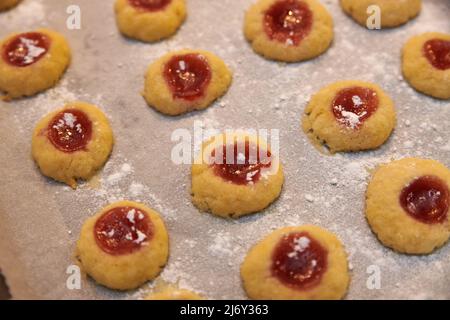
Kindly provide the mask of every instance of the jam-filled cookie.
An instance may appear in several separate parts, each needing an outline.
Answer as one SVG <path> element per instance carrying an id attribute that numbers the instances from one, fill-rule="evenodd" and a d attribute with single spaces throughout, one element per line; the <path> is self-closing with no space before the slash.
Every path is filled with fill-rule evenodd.
<path id="1" fill-rule="evenodd" d="M 18 98 L 24 96 L 30 96 L 49 88 L 55 85 L 65 71 L 70 62 L 71 56 L 69 45 L 63 36 L 53 31 L 45 29 L 40 29 L 35 31 L 10 35 L 0 43 L 0 90 L 6 93 L 6 99 Z"/>
<path id="2" fill-rule="evenodd" d="M 145 42 L 152 42 L 167 38 L 175 34 L 178 29 L 185 19 L 186 15 L 186 7 L 185 0 L 117 0 L 115 4 L 115 11 L 117 24 L 119 29 L 125 36 Z"/>
<path id="3" fill-rule="evenodd" d="M 244 34 L 252 46 L 255 52 L 262 55 L 267 58 L 280 61 L 291 62 L 301 61 L 313 58 L 320 55 L 328 49 L 333 39 L 333 19 L 325 7 L 316 0 L 260 0 L 250 7 L 245 16 Z"/>
<path id="4" fill-rule="evenodd" d="M 32 141 L 32 155 L 43 174 L 56 180 L 67 184 L 73 188 L 77 187 L 77 179 L 89 179 L 105 164 L 113 147 L 113 135 L 108 120 L 101 110 L 95 106 L 81 102 L 74 102 L 68 104 L 63 108 L 47 115 L 39 121 L 34 130 Z"/>
<path id="5" fill-rule="evenodd" d="M 286 227 L 275 231 L 263 239 L 250 250 L 241 266 L 241 274 L 244 288 L 249 298 L 261 300 L 334 300 L 344 298 L 349 284 L 349 273 L 346 253 L 339 239 L 333 234 L 316 226 L 306 225 L 297 227 Z"/>
<path id="6" fill-rule="evenodd" d="M 209 52 L 201 50 L 180 50 L 182 51 L 172 52 L 165 55 L 150 65 L 146 75 L 145 86 L 143 95 L 148 104 L 162 113 L 170 115 L 177 115 L 194 110 L 200 110 L 206 108 L 215 100 L 224 94 L 230 86 L 232 78 L 231 72 L 222 60 L 215 55 Z"/>
<path id="7" fill-rule="evenodd" d="M 372 13 L 370 10 L 368 13 L 368 8 L 374 5 L 379 7 L 381 16 L 380 19 L 381 27 L 383 28 L 395 27 L 403 24 L 416 17 L 421 12 L 421 0 L 404 0 L 400 1 L 384 0 L 340 0 L 340 4 L 343 10 L 357 22 L 363 26 L 367 26 L 367 21 L 370 17 Z"/>
<path id="8" fill-rule="evenodd" d="M 202 211 L 208 211 L 218 216 L 235 218 L 262 210 L 271 204 L 280 194 L 284 179 L 282 167 L 278 156 L 263 139 L 256 136 L 238 132 L 229 132 L 212 138 L 204 143 L 200 155 L 192 166 L 192 203 Z"/>
<path id="9" fill-rule="evenodd" d="M 17 5 L 21 0 L 0 0 L 0 11 L 3 11 L 11 8 Z"/>
<path id="10" fill-rule="evenodd" d="M 76 254 L 83 270 L 97 282 L 112 289 L 125 290 L 137 288 L 144 283 L 155 278 L 166 264 L 168 257 L 168 235 L 164 223 L 157 212 L 139 203 L 128 201 L 120 201 L 104 208 L 91 218 L 87 219 L 82 228 L 80 237 L 77 243 Z"/>
<path id="11" fill-rule="evenodd" d="M 406 43 L 403 49 L 403 63 L 402 68 L 405 79 L 409 82 L 412 87 L 421 92 L 436 98 L 445 99 L 450 99 L 450 34 L 432 32 L 419 35 L 412 38 Z"/>
<path id="12" fill-rule="evenodd" d="M 413 158 L 407 158 L 379 166 L 374 173 L 366 193 L 366 217 L 373 231 L 384 245 L 402 253 L 413 254 L 427 254 L 444 244 L 450 238 L 450 219 L 449 215 L 450 197 L 450 170 L 438 161 Z"/>
<path id="13" fill-rule="evenodd" d="M 151 294 L 146 297 L 145 300 L 203 300 L 204 298 L 198 294 L 189 290 L 170 287 L 169 287 L 165 289 Z"/>
<path id="14" fill-rule="evenodd" d="M 377 148 L 387 140 L 396 125 L 396 115 L 393 102 L 389 96 L 377 85 L 370 83 L 358 81 L 340 81 L 325 87 L 312 97 L 305 111 L 302 127 L 304 131 L 316 146 L 326 146 L 331 153 L 346 151 L 357 151 Z"/>

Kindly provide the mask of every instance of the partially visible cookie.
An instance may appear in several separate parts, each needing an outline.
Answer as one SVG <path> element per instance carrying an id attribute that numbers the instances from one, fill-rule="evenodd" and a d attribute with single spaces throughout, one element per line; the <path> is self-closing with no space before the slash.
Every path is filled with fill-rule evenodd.
<path id="1" fill-rule="evenodd" d="M 245 16 L 244 33 L 246 37 L 251 44 L 254 51 L 270 59 L 288 62 L 296 62 L 313 58 L 320 55 L 328 49 L 333 39 L 333 21 L 332 17 L 324 6 L 318 0 L 259 0 L 249 8 Z"/>
<path id="2" fill-rule="evenodd" d="M 7 10 L 17 5 L 21 0 L 0 0 L 0 11 L 2 11 Z"/>
<path id="3" fill-rule="evenodd" d="M 119 29 L 125 36 L 145 42 L 152 42 L 167 38 L 175 34 L 178 29 L 185 19 L 186 15 L 186 7 L 185 0 L 116 0 L 115 7 L 116 21 Z"/>
<path id="4" fill-rule="evenodd" d="M 302 125 L 304 131 L 314 144 L 320 147 L 325 146 L 331 153 L 347 151 L 357 151 L 377 148 L 388 139 L 396 124 L 396 115 L 393 101 L 379 86 L 372 83 L 351 80 L 337 82 L 323 88 L 311 98 L 303 116 Z"/>
<path id="5" fill-rule="evenodd" d="M 339 239 L 332 233 L 316 226 L 306 225 L 297 227 L 288 227 L 276 230 L 259 242 L 250 250 L 241 266 L 241 274 L 244 288 L 249 298 L 264 300 L 268 299 L 281 300 L 321 300 L 342 299 L 346 294 L 350 279 L 348 269 L 347 255 Z"/>
<path id="6" fill-rule="evenodd" d="M 70 63 L 71 55 L 69 46 L 65 38 L 59 33 L 46 29 L 39 29 L 34 31 L 10 35 L 5 39 L 0 42 L 0 90 L 6 93 L 6 99 L 12 99 L 26 96 L 30 96 L 49 88 L 55 85 L 61 77 Z"/>
<path id="7" fill-rule="evenodd" d="M 450 214 L 449 210 L 450 202 L 450 170 L 438 161 L 413 158 L 405 158 L 378 167 L 374 173 L 366 191 L 366 216 L 369 224 L 378 238 L 384 245 L 402 253 L 413 254 L 426 254 L 432 252 L 447 242 L 450 236 Z"/>
<path id="8" fill-rule="evenodd" d="M 145 298 L 145 300 L 203 300 L 204 298 L 198 294 L 189 290 L 170 287 L 166 288 L 166 289 L 152 293 Z"/>
<path id="9" fill-rule="evenodd" d="M 402 68 L 405 79 L 409 82 L 412 87 L 421 92 L 430 96 L 441 99 L 450 99 L 450 34 L 439 33 L 435 32 L 431 32 L 412 37 L 403 48 Z"/>
<path id="10" fill-rule="evenodd" d="M 120 201 L 107 206 L 92 217 L 88 218 L 83 225 L 77 245 L 76 254 L 83 271 L 92 277 L 98 283 L 112 289 L 124 290 L 135 289 L 147 281 L 155 278 L 161 271 L 167 262 L 169 251 L 168 235 L 163 221 L 157 212 L 139 203 L 128 201 Z"/>
<path id="11" fill-rule="evenodd" d="M 191 111 L 205 109 L 221 96 L 227 92 L 232 80 L 232 76 L 231 72 L 223 61 L 215 55 L 207 51 L 186 49 L 181 51 L 171 52 L 165 55 L 150 65 L 146 75 L 143 96 L 149 105 L 162 113 L 170 115 L 177 115 Z"/>
<path id="12" fill-rule="evenodd" d="M 367 26 L 367 21 L 372 11 L 368 12 L 368 8 L 374 5 L 380 7 L 381 19 L 381 27 L 383 28 L 396 27 L 403 24 L 416 17 L 421 12 L 421 0 L 365 0 L 340 0 L 340 4 L 343 10 L 356 21 L 363 26 Z"/>

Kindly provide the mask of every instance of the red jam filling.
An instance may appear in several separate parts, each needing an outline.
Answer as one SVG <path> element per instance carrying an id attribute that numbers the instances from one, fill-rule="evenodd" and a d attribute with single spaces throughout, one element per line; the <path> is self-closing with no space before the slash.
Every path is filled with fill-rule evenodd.
<path id="1" fill-rule="evenodd" d="M 164 76 L 172 92 L 174 98 L 179 98 L 192 101 L 204 95 L 205 90 L 210 82 L 212 75 L 209 63 L 208 62 L 205 57 L 199 54 L 187 54 L 181 55 L 174 56 L 166 63 L 164 71 Z"/>
<path id="2" fill-rule="evenodd" d="M 172 0 L 128 0 L 129 2 L 133 7 L 149 11 L 157 11 L 162 10 L 170 4 Z"/>
<path id="3" fill-rule="evenodd" d="M 445 70 L 450 69 L 450 41 L 439 39 L 432 39 L 425 43 L 423 48 L 425 56 L 434 67 L 441 70 Z"/>
<path id="4" fill-rule="evenodd" d="M 321 279 L 327 268 L 327 258 L 328 252 L 323 246 L 306 232 L 295 232 L 284 236 L 279 242 L 273 251 L 271 271 L 272 275 L 285 285 L 294 289 L 305 290 L 313 287 L 320 283 Z"/>
<path id="5" fill-rule="evenodd" d="M 153 225 L 147 214 L 140 209 L 132 207 L 126 206 L 124 207 L 117 207 L 110 210 L 103 214 L 97 221 L 94 227 L 94 235 L 97 245 L 105 252 L 112 255 L 121 255 L 133 253 L 144 245 L 146 245 L 153 235 Z"/>
<path id="6" fill-rule="evenodd" d="M 65 109 L 59 113 L 50 121 L 47 132 L 48 138 L 55 147 L 61 151 L 71 153 L 80 150 L 85 150 L 92 136 L 92 123 L 88 117 L 83 111 L 76 109 Z"/>
<path id="7" fill-rule="evenodd" d="M 423 176 L 416 179 L 403 189 L 400 195 L 400 203 L 403 208 L 411 217 L 424 223 L 430 224 L 443 223 L 447 218 L 450 202 L 450 193 L 448 187 L 440 178 L 433 176 Z"/>
<path id="8" fill-rule="evenodd" d="M 18 67 L 26 67 L 38 61 L 48 52 L 51 40 L 44 34 L 37 32 L 30 32 L 28 33 L 23 33 L 16 36 L 4 45 L 3 50 L 3 59 L 11 65 Z"/>
<path id="9" fill-rule="evenodd" d="M 252 144 L 246 139 L 245 144 L 241 142 L 235 141 L 233 145 L 223 144 L 221 155 L 216 153 L 216 149 L 212 151 L 211 156 L 214 160 L 213 167 L 214 173 L 218 176 L 233 183 L 240 185 L 255 183 L 261 178 L 261 170 L 264 168 L 271 168 L 271 152 L 260 149 L 258 145 Z M 216 159 L 216 154 L 222 158 Z"/>
<path id="10" fill-rule="evenodd" d="M 285 43 L 289 45 L 297 45 L 311 32 L 313 21 L 313 14 L 309 7 L 305 2 L 297 0 L 281 0 L 276 2 L 265 12 L 264 19 L 264 28 L 266 33 L 270 39 Z"/>
<path id="11" fill-rule="evenodd" d="M 332 104 L 332 110 L 336 120 L 348 128 L 357 129 L 361 127 L 364 121 L 368 119 L 377 109 L 379 105 L 379 100 L 376 92 L 372 89 L 360 87 L 349 87 L 338 92 Z"/>

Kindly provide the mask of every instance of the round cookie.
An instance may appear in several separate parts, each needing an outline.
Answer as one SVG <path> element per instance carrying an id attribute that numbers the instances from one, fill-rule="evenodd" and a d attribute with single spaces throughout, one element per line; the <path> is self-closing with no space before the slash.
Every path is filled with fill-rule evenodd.
<path id="1" fill-rule="evenodd" d="M 39 92 L 54 86 L 63 74 L 70 62 L 71 56 L 70 49 L 67 42 L 63 36 L 53 31 L 46 29 L 39 29 L 35 31 L 18 34 L 13 34 L 1 41 L 0 46 L 1 51 L 0 58 L 0 90 L 6 93 L 5 99 L 10 99 L 33 95 Z"/>
<path id="2" fill-rule="evenodd" d="M 352 81 L 339 81 L 323 88 L 313 96 L 305 110 L 302 122 L 303 130 L 315 145 L 320 147 L 326 146 L 331 153 L 346 151 L 357 151 L 377 148 L 388 139 L 396 124 L 396 115 L 393 102 L 389 96 L 378 86 L 372 83 L 350 80 Z"/>
<path id="3" fill-rule="evenodd" d="M 230 71 L 223 61 L 215 55 L 209 52 L 201 50 L 182 50 L 180 51 L 172 52 L 165 55 L 150 65 L 146 74 L 145 85 L 143 95 L 148 104 L 160 112 L 169 115 L 177 115 L 191 111 L 205 109 L 215 100 L 224 94 L 228 89 L 231 83 L 232 75 Z"/>
<path id="4" fill-rule="evenodd" d="M 154 278 L 158 275 L 168 260 L 168 235 L 164 223 L 157 212 L 139 203 L 128 201 L 121 201 L 107 206 L 95 215 L 87 219 L 81 230 L 80 237 L 77 243 L 76 254 L 83 270 L 100 284 L 112 289 L 125 290 L 133 289 Z"/>
<path id="5" fill-rule="evenodd" d="M 368 7 L 374 5 L 378 6 L 380 8 L 381 18 L 381 27 L 387 28 L 394 27 L 404 24 L 418 15 L 421 10 L 421 0 L 403 0 L 399 1 L 385 0 L 340 0 L 340 4 L 343 10 L 357 22 L 362 26 L 366 26 L 371 13 L 367 13 Z"/>
<path id="6" fill-rule="evenodd" d="M 101 110 L 95 106 L 81 102 L 74 102 L 68 104 L 63 108 L 47 115 L 39 121 L 34 130 L 32 141 L 32 155 L 43 174 L 56 180 L 67 184 L 73 188 L 77 186 L 77 179 L 89 179 L 105 164 L 113 147 L 113 135 L 108 120 Z"/>
<path id="7" fill-rule="evenodd" d="M 297 62 L 317 57 L 328 49 L 333 39 L 333 19 L 325 7 L 318 0 L 259 0 L 249 8 L 245 15 L 244 34 L 255 52 L 269 59 L 288 62 Z"/>
<path id="8" fill-rule="evenodd" d="M 198 294 L 194 292 L 185 289 L 181 289 L 170 287 L 160 291 L 156 292 L 149 295 L 144 299 L 147 300 L 204 300 L 204 298 Z"/>
<path id="9" fill-rule="evenodd" d="M 366 194 L 366 217 L 373 231 L 384 245 L 402 253 L 413 254 L 427 254 L 442 246 L 450 238 L 450 220 L 449 216 L 450 194 L 450 170 L 438 161 L 413 158 L 405 158 L 378 167 L 369 183 Z"/>
<path id="10" fill-rule="evenodd" d="M 115 12 L 117 25 L 122 34 L 130 38 L 146 42 L 154 42 L 172 36 L 178 29 L 185 19 L 186 15 L 186 7 L 185 0 L 117 0 L 115 3 Z"/>
<path id="11" fill-rule="evenodd" d="M 17 5 L 21 0 L 0 0 L 0 11 L 2 11 L 7 10 Z"/>
<path id="12" fill-rule="evenodd" d="M 450 34 L 446 34 L 434 32 L 430 32 L 413 37 L 407 42 L 403 48 L 402 68 L 404 77 L 412 87 L 421 92 L 430 96 L 441 99 L 450 99 Z"/>
<path id="13" fill-rule="evenodd" d="M 193 204 L 202 211 L 208 211 L 216 215 L 223 217 L 237 218 L 241 216 L 260 211 L 269 206 L 280 194 L 284 179 L 282 167 L 278 156 L 262 138 L 244 133 L 238 132 L 228 132 L 211 138 L 203 144 L 201 153 L 192 166 L 191 174 L 192 178 L 191 194 Z"/>
<path id="14" fill-rule="evenodd" d="M 261 300 L 334 300 L 343 298 L 346 294 L 350 279 L 348 270 L 347 255 L 339 239 L 332 233 L 316 226 L 310 225 L 295 227 L 287 227 L 276 230 L 263 239 L 250 250 L 241 266 L 241 276 L 244 288 L 249 298 Z"/>

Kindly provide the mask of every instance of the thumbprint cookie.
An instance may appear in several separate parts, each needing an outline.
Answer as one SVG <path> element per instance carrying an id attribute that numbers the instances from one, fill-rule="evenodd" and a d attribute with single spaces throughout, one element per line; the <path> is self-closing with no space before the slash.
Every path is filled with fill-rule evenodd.
<path id="1" fill-rule="evenodd" d="M 215 55 L 209 52 L 201 50 L 183 50 L 169 53 L 162 57 L 152 64 L 147 71 L 143 95 L 148 104 L 160 112 L 169 115 L 177 115 L 194 110 L 199 110 L 207 108 L 212 102 L 224 94 L 228 89 L 231 83 L 232 75 L 230 71 L 223 61 Z"/>
<path id="2" fill-rule="evenodd" d="M 189 290 L 170 287 L 169 287 L 165 289 L 151 294 L 146 297 L 145 300 L 203 300 L 204 298 L 198 294 Z"/>
<path id="3" fill-rule="evenodd" d="M 101 110 L 95 106 L 81 102 L 74 102 L 68 104 L 64 107 L 47 115 L 39 121 L 34 130 L 32 141 L 32 155 L 42 173 L 46 176 L 67 184 L 73 188 L 77 187 L 77 179 L 89 179 L 105 164 L 113 147 L 113 134 L 108 120 Z"/>
<path id="4" fill-rule="evenodd" d="M 378 167 L 374 173 L 366 191 L 366 215 L 368 222 L 380 241 L 386 246 L 402 253 L 413 254 L 428 254 L 440 247 L 448 241 L 450 234 L 450 220 L 449 216 L 450 196 L 450 170 L 437 161 L 417 158 L 405 158 Z"/>
<path id="5" fill-rule="evenodd" d="M 278 156 L 264 140 L 260 137 L 241 132 L 229 132 L 214 137 L 204 143 L 200 154 L 192 166 L 192 184 L 191 189 L 192 201 L 196 207 L 203 211 L 208 211 L 218 216 L 235 218 L 262 210 L 269 206 L 280 194 L 284 179 L 282 167 Z"/>
<path id="6" fill-rule="evenodd" d="M 7 10 L 17 5 L 21 0 L 0 0 L 0 11 L 2 11 Z"/>
<path id="7" fill-rule="evenodd" d="M 389 96 L 378 86 L 372 83 L 357 81 L 340 81 L 325 87 L 312 97 L 305 111 L 302 122 L 303 130 L 316 146 L 320 147 L 324 146 L 332 153 L 346 151 L 357 151 L 377 148 L 388 139 L 396 124 L 396 115 L 393 102 Z"/>
<path id="8" fill-rule="evenodd" d="M 6 94 L 5 99 L 12 99 L 26 96 L 30 96 L 54 86 L 61 77 L 65 71 L 70 62 L 71 56 L 69 45 L 63 36 L 53 31 L 46 29 L 40 29 L 35 31 L 17 34 L 13 34 L 1 41 L 0 46 L 1 53 L 0 62 L 0 90 Z"/>
<path id="9" fill-rule="evenodd" d="M 430 96 L 441 99 L 450 99 L 450 34 L 431 32 L 412 37 L 403 48 L 403 62 L 402 67 L 404 76 L 411 86 L 418 91 Z"/>
<path id="10" fill-rule="evenodd" d="M 306 225 L 297 227 L 287 227 L 276 230 L 259 242 L 250 250 L 241 266 L 241 276 L 244 288 L 249 298 L 260 300 L 333 300 L 342 299 L 346 294 L 350 279 L 348 268 L 347 255 L 339 239 L 332 233 L 316 226 Z"/>
<path id="11" fill-rule="evenodd" d="M 333 39 L 333 19 L 325 7 L 318 0 L 259 0 L 249 8 L 245 17 L 244 32 L 245 36 L 250 43 L 255 52 L 269 59 L 288 62 L 297 62 L 313 58 L 320 55 L 328 49 Z"/>
<path id="12" fill-rule="evenodd" d="M 185 19 L 186 15 L 186 7 L 185 0 L 117 0 L 115 4 L 115 12 L 117 25 L 122 34 L 130 38 L 146 42 L 155 42 L 169 37 L 176 33 L 176 32 Z"/>
<path id="13" fill-rule="evenodd" d="M 345 13 L 351 17 L 362 26 L 366 26 L 368 21 L 377 11 L 371 10 L 371 6 L 376 6 L 379 8 L 380 18 L 380 28 L 386 28 L 395 27 L 404 24 L 417 16 L 421 10 L 421 0 L 403 0 L 399 1 L 385 0 L 340 0 L 340 4 Z"/>
<path id="14" fill-rule="evenodd" d="M 109 205 L 87 220 L 82 227 L 76 250 L 76 255 L 84 272 L 91 276 L 98 283 L 112 289 L 123 290 L 133 289 L 154 278 L 158 275 L 167 262 L 169 249 L 168 244 L 168 235 L 164 223 L 157 212 L 139 203 L 128 201 L 122 201 Z"/>

